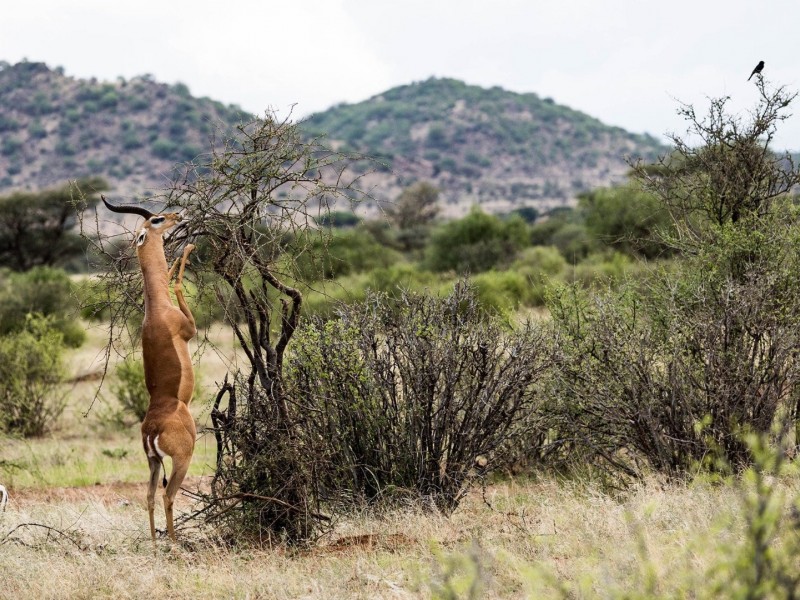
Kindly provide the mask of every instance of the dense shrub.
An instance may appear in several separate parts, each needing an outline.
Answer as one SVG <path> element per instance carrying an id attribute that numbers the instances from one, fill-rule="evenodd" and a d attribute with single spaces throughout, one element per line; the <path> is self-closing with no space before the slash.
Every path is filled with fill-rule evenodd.
<path id="1" fill-rule="evenodd" d="M 15 131 L 20 128 L 20 123 L 14 119 L 10 117 L 4 115 L 0 117 L 0 132 L 6 132 Z"/>
<path id="2" fill-rule="evenodd" d="M 25 319 L 24 327 L 16 331 L 0 336 L 0 426 L 4 431 L 26 437 L 39 436 L 51 429 L 65 407 L 65 396 L 57 391 L 63 377 L 62 352 L 62 334 L 53 327 L 49 319 L 36 315 L 30 315 Z"/>
<path id="3" fill-rule="evenodd" d="M 566 358 L 560 374 L 564 439 L 583 440 L 596 458 L 619 462 L 620 450 L 629 458 L 646 461 L 653 469 L 675 475 L 685 474 L 701 463 L 712 467 L 717 457 L 737 468 L 746 466 L 751 458 L 740 436 L 743 430 L 767 435 L 776 427 L 785 431 L 794 426 L 799 413 L 795 390 L 800 383 L 800 367 L 795 358 L 800 352 L 800 304 L 795 283 L 800 261 L 794 249 L 800 244 L 800 230 L 763 223 L 762 227 L 785 234 L 766 237 L 744 229 L 724 227 L 725 232 L 703 252 L 622 291 L 583 296 L 575 287 L 555 296 L 550 306 Z M 734 277 L 730 267 L 739 267 L 744 255 L 748 260 L 746 276 Z"/>
<path id="4" fill-rule="evenodd" d="M 623 252 L 648 258 L 654 258 L 670 254 L 671 250 L 662 240 L 664 235 L 672 229 L 672 220 L 665 206 L 655 195 L 646 192 L 633 183 L 625 186 L 598 189 L 584 194 L 580 197 L 580 205 L 585 218 L 586 226 L 593 236 L 607 244 Z"/>
<path id="5" fill-rule="evenodd" d="M 169 159 L 177 161 L 177 155 L 179 148 L 178 144 L 168 139 L 158 138 L 151 145 L 151 152 L 157 157 L 163 159 Z"/>
<path id="6" fill-rule="evenodd" d="M 568 267 L 567 262 L 555 247 L 533 246 L 522 251 L 511 266 L 510 270 L 524 277 L 528 284 L 529 288 L 526 294 L 525 303 L 534 306 L 541 306 L 545 304 L 546 292 L 550 285 L 561 280 Z"/>
<path id="7" fill-rule="evenodd" d="M 399 289 L 416 291 L 420 292 L 428 288 L 434 288 L 442 283 L 442 277 L 420 269 L 412 264 L 404 263 L 399 263 L 385 268 L 375 269 L 368 273 L 367 283 L 369 288 L 374 291 L 384 292 L 390 295 L 395 294 Z"/>
<path id="8" fill-rule="evenodd" d="M 0 266 L 6 266 L 18 271 L 24 271 L 39 265 L 53 266 L 65 264 L 86 252 L 86 243 L 72 231 L 76 221 L 76 202 L 82 211 L 99 203 L 99 193 L 108 187 L 102 179 L 90 178 L 81 180 L 56 188 L 33 192 L 16 192 L 0 198 Z"/>
<path id="9" fill-rule="evenodd" d="M 35 313 L 47 316 L 51 327 L 60 332 L 63 337 L 63 342 L 70 347 L 78 347 L 84 342 L 86 335 L 84 330 L 76 320 L 78 313 L 78 303 L 74 286 L 64 271 L 48 267 L 36 267 L 24 273 L 0 272 L 0 335 L 23 331 L 27 325 L 27 315 Z"/>
<path id="10" fill-rule="evenodd" d="M 492 271 L 481 273 L 472 277 L 471 282 L 475 289 L 478 303 L 482 309 L 502 317 L 511 317 L 513 313 L 523 306 L 532 304 L 534 288 L 524 275 L 513 270 L 506 271 Z"/>
<path id="11" fill-rule="evenodd" d="M 140 423 L 144 418 L 149 404 L 150 396 L 145 383 L 144 366 L 142 360 L 129 357 L 117 365 L 115 371 L 116 381 L 111 387 L 112 394 L 116 397 L 119 403 L 122 417 L 131 415 Z"/>
<path id="12" fill-rule="evenodd" d="M 316 220 L 319 225 L 325 227 L 344 228 L 353 227 L 359 224 L 361 220 L 357 215 L 349 211 L 334 211 L 321 215 Z"/>
<path id="13" fill-rule="evenodd" d="M 528 324 L 508 333 L 481 311 L 473 291 L 461 282 L 446 299 L 408 293 L 394 300 L 384 296 L 370 296 L 364 304 L 343 309 L 338 320 L 314 320 L 301 331 L 288 367 L 295 402 L 303 402 L 309 451 L 314 446 L 318 483 L 329 497 L 374 501 L 401 493 L 426 500 L 448 514 L 455 508 L 478 475 L 505 462 L 509 439 L 526 435 L 529 445 L 543 439 L 544 430 L 537 430 L 534 417 L 544 401 L 538 386 L 555 363 L 545 329 Z"/>
<path id="14" fill-rule="evenodd" d="M 18 139 L 10 137 L 5 137 L 0 145 L 0 153 L 5 156 L 13 156 L 17 154 L 21 149 L 24 145 L 22 141 Z"/>
<path id="15" fill-rule="evenodd" d="M 298 258 L 294 259 L 295 268 L 301 280 L 310 281 L 334 278 L 375 269 L 388 267 L 401 259 L 399 253 L 378 243 L 368 230 L 356 228 L 351 230 L 335 231 L 330 234 L 326 232 L 312 232 L 298 238 L 295 245 L 303 250 L 296 252 Z"/>
<path id="16" fill-rule="evenodd" d="M 581 262 L 572 268 L 566 270 L 564 279 L 569 282 L 575 282 L 586 288 L 611 285 L 612 286 L 622 283 L 625 277 L 631 277 L 637 270 L 637 266 L 628 255 L 611 250 L 603 252 L 594 252 Z"/>
<path id="17" fill-rule="evenodd" d="M 573 223 L 566 223 L 553 232 L 549 240 L 549 244 L 557 248 L 569 263 L 574 264 L 584 259 L 592 253 L 600 248 L 599 242 L 583 224 Z"/>
<path id="18" fill-rule="evenodd" d="M 465 218 L 447 223 L 434 233 L 426 253 L 426 265 L 434 271 L 446 271 L 451 270 L 461 273 L 477 273 L 511 262 L 519 250 L 528 244 L 529 231 L 526 224 L 520 217 L 514 217 L 504 220 L 492 215 L 487 214 L 476 208 Z"/>

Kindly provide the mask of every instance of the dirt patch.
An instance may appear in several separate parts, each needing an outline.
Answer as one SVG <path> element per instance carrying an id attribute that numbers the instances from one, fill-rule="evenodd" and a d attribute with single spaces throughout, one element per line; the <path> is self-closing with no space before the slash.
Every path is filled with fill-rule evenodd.
<path id="1" fill-rule="evenodd" d="M 146 507 L 147 482 L 113 482 L 104 484 L 96 484 L 91 486 L 73 487 L 26 488 L 10 490 L 10 500 L 19 507 L 35 504 L 50 503 L 92 502 L 112 506 L 135 504 Z M 182 487 L 188 490 L 198 490 L 206 484 L 207 477 L 196 476 L 186 478 Z M 192 505 L 192 500 L 179 493 L 176 500 L 177 507 Z M 161 497 L 163 488 L 159 487 L 157 498 Z"/>

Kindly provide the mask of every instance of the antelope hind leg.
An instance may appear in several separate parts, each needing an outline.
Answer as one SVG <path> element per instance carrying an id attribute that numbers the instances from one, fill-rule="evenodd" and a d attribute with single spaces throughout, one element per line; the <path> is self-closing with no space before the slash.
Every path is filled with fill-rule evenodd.
<path id="1" fill-rule="evenodd" d="M 155 496 L 161 470 L 161 462 L 156 457 L 148 457 L 148 462 L 150 471 L 150 475 L 147 499 L 151 537 L 154 544 L 156 540 L 156 534 L 154 518 Z"/>
<path id="2" fill-rule="evenodd" d="M 191 455 L 188 457 L 182 457 L 179 459 L 173 456 L 173 469 L 164 494 L 164 503 L 167 526 L 168 533 L 173 542 L 177 540 L 174 528 L 174 522 L 173 507 L 175 498 L 180 487 L 188 471 L 191 460 Z"/>
<path id="3" fill-rule="evenodd" d="M 176 538 L 174 527 L 173 508 L 175 498 L 188 471 L 193 453 L 195 438 L 195 427 L 191 416 L 185 405 L 179 403 L 179 418 L 172 422 L 164 428 L 159 436 L 159 445 L 164 454 L 172 457 L 172 470 L 164 494 L 164 503 L 168 534 L 174 542 Z M 180 418 L 185 418 L 189 421 L 183 424 Z"/>

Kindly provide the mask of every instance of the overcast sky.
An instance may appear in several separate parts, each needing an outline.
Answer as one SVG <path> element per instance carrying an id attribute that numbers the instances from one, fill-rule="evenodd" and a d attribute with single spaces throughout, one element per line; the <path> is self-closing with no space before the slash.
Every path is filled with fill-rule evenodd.
<path id="1" fill-rule="evenodd" d="M 341 102 L 357 102 L 395 86 L 434 77 L 454 77 L 468 83 L 536 93 L 633 132 L 656 134 L 685 131 L 685 123 L 676 115 L 679 100 L 704 108 L 708 97 L 731 95 L 731 108 L 744 113 L 757 99 L 756 88 L 746 79 L 759 59 L 767 63 L 763 74 L 770 82 L 800 91 L 800 61 L 797 57 L 800 3 L 789 1 L 694 1 L 560 0 L 545 2 L 514 0 L 293 0 L 145 0 L 113 2 L 106 0 L 28 0 L 5 3 L 0 18 L 0 59 L 13 63 L 25 59 L 63 67 L 67 75 L 105 80 L 148 74 L 165 83 L 184 82 L 195 96 L 207 96 L 260 114 L 270 107 L 283 113 L 293 104 L 298 118 Z M 783 148 L 800 149 L 800 115 L 783 124 L 778 141 Z"/>

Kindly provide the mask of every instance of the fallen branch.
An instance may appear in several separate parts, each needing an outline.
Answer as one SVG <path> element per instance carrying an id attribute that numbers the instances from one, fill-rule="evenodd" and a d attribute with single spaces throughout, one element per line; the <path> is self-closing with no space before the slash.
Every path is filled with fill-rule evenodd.
<path id="1" fill-rule="evenodd" d="M 3 545 L 8 542 L 14 542 L 29 547 L 30 545 L 19 539 L 11 537 L 16 531 L 27 527 L 43 529 L 47 531 L 47 539 L 50 539 L 50 534 L 55 534 L 65 539 L 77 547 L 81 552 L 86 551 L 87 548 L 74 539 L 74 537 L 65 532 L 43 524 L 37 523 L 23 523 L 18 525 L 8 532 L 0 541 L 0 545 Z"/>

